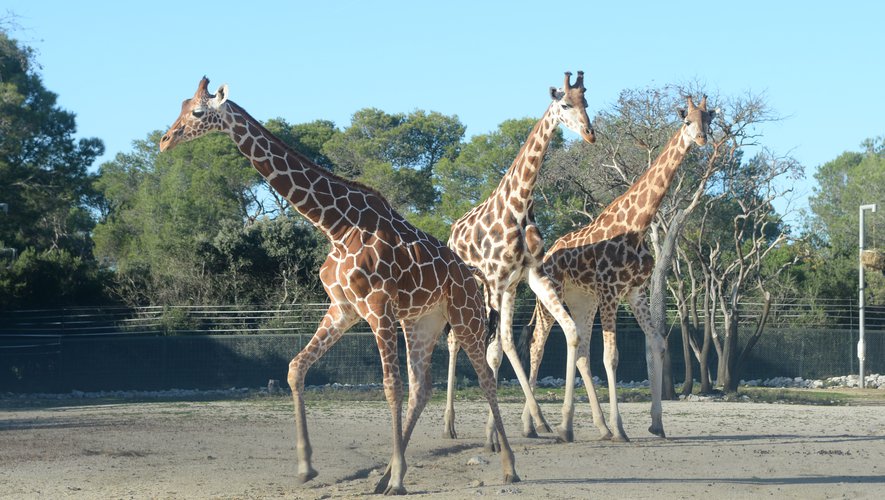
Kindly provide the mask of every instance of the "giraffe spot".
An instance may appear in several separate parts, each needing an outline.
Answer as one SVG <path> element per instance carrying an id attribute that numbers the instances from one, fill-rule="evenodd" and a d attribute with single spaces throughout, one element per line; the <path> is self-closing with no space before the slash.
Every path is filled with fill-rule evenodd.
<path id="1" fill-rule="evenodd" d="M 251 157 L 254 145 L 254 139 L 250 136 L 246 136 L 240 145 L 240 150 L 244 152 Z"/>
<path id="2" fill-rule="evenodd" d="M 284 146 L 277 142 L 273 142 L 270 146 L 270 154 L 275 157 L 284 158 L 286 154 L 286 150 Z"/>

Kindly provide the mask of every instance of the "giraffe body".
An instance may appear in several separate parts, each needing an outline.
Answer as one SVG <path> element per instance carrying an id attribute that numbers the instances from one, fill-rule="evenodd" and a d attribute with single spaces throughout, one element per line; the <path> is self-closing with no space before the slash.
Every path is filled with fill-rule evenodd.
<path id="1" fill-rule="evenodd" d="M 511 166 L 488 199 L 468 212 L 453 224 L 449 244 L 468 264 L 475 267 L 482 276 L 490 306 L 500 312 L 499 333 L 489 347 L 487 358 L 496 375 L 502 360 L 502 352 L 507 355 L 524 391 L 528 407 L 523 417 L 523 435 L 536 436 L 536 425 L 549 433 L 549 428 L 534 397 L 529 381 L 518 357 L 512 334 L 512 316 L 518 283 L 526 280 L 539 299 L 554 315 L 570 338 L 570 353 L 574 357 L 578 337 L 573 322 L 559 300 L 551 284 L 541 271 L 544 243 L 532 213 L 532 195 L 544 156 L 557 126 L 563 125 L 579 134 L 587 142 L 595 142 L 595 135 L 586 112 L 587 102 L 584 95 L 583 72 L 579 72 L 575 84 L 571 85 L 571 74 L 566 72 L 564 89 L 551 88 L 552 103 L 534 127 Z M 449 338 L 449 382 L 444 436 L 455 438 L 453 392 L 458 343 Z M 491 416 L 487 428 L 487 447 L 495 449 L 496 445 Z M 566 402 L 574 395 L 567 392 Z M 571 380 L 575 376 L 572 367 Z"/>
<path id="2" fill-rule="evenodd" d="M 652 396 L 652 423 L 649 432 L 665 437 L 662 421 L 661 391 L 664 339 L 652 326 L 647 297 L 644 287 L 654 268 L 654 258 L 645 241 L 646 232 L 678 168 L 692 144 L 705 145 L 710 123 L 715 112 L 706 111 L 706 96 L 698 107 L 688 98 L 688 111 L 679 110 L 684 123 L 651 166 L 628 190 L 606 207 L 591 224 L 557 239 L 544 256 L 543 270 L 553 283 L 557 293 L 568 306 L 577 326 L 579 340 L 577 367 L 582 376 L 591 406 L 594 421 L 603 439 L 628 441 L 618 408 L 616 389 L 618 356 L 616 341 L 616 311 L 621 300 L 627 299 L 636 318 L 646 337 L 646 357 Z M 609 390 L 611 428 L 607 425 L 596 395 L 589 364 L 589 347 L 592 325 L 598 309 L 603 333 L 604 360 Z M 546 340 L 553 323 L 553 317 L 540 302 L 535 309 L 531 348 L 530 382 L 535 385 Z M 568 429 L 572 429 L 573 422 L 566 422 Z"/>
<path id="3" fill-rule="evenodd" d="M 311 452 L 303 398 L 305 372 L 361 318 L 366 320 L 374 333 L 381 357 L 385 394 L 392 412 L 393 454 L 387 471 L 378 484 L 377 492 L 404 493 L 403 480 L 406 470 L 404 453 L 415 424 L 431 393 L 430 360 L 435 343 L 446 324 L 467 352 L 494 415 L 496 428 L 502 437 L 501 455 L 505 482 L 517 482 L 513 454 L 505 437 L 496 398 L 494 375 L 484 362 L 487 319 L 482 295 L 468 267 L 450 248 L 408 223 L 377 191 L 341 178 L 320 167 L 276 138 L 240 107 L 228 99 L 227 85 L 219 88 L 215 95 L 207 93 L 208 79 L 203 78 L 193 99 L 185 100 L 179 117 L 159 143 L 162 151 L 212 131 L 226 132 L 273 188 L 287 198 L 294 208 L 326 235 L 331 244 L 330 253 L 318 272 L 331 304 L 312 339 L 289 365 L 288 381 L 292 391 L 295 411 L 298 476 L 302 483 L 318 475 L 311 465 Z M 406 344 L 409 380 L 409 397 L 405 426 L 402 421 L 402 387 L 397 350 L 397 322 L 402 328 Z"/>

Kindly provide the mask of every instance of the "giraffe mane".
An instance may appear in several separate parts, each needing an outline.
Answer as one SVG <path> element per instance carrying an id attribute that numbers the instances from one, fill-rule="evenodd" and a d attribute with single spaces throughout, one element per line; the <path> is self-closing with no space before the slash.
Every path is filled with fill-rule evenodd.
<path id="1" fill-rule="evenodd" d="M 287 152 L 296 156 L 299 160 L 316 168 L 331 179 L 344 185 L 377 197 L 388 207 L 393 211 L 393 207 L 387 198 L 377 190 L 360 182 L 342 177 L 334 172 L 319 165 L 304 154 L 298 151 L 288 144 L 280 139 L 266 128 L 263 124 L 252 116 L 241 106 L 230 100 L 225 103 L 232 107 L 236 112 L 241 113 L 258 126 L 262 133 L 279 141 Z"/>

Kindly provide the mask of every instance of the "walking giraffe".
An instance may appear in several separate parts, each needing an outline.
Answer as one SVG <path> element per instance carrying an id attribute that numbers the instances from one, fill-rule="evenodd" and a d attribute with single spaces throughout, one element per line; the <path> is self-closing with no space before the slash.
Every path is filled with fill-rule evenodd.
<path id="1" fill-rule="evenodd" d="M 549 88 L 553 101 L 536 124 L 512 164 L 488 199 L 468 212 L 453 224 L 448 245 L 470 265 L 478 269 L 485 284 L 490 306 L 500 312 L 499 333 L 491 343 L 487 356 L 496 376 L 502 360 L 501 347 L 508 357 L 525 394 L 527 411 L 523 414 L 523 434 L 536 437 L 535 424 L 550 433 L 518 356 L 512 333 L 512 318 L 517 286 L 525 278 L 540 301 L 548 308 L 565 331 L 568 340 L 571 371 L 567 378 L 572 384 L 566 386 L 563 420 L 570 420 L 571 405 L 573 400 L 577 335 L 574 323 L 559 300 L 553 287 L 540 269 L 544 248 L 543 239 L 534 221 L 532 196 L 543 159 L 556 129 L 560 124 L 577 133 L 588 143 L 595 142 L 595 135 L 587 114 L 583 71 L 579 71 L 573 86 L 570 73 L 566 71 L 563 89 Z M 455 437 L 453 400 L 456 356 L 459 344 L 450 336 L 448 340 L 449 354 L 448 390 L 444 436 Z M 486 430 L 488 448 L 495 449 L 495 429 L 491 415 Z M 567 442 L 573 439 L 572 434 L 560 432 L 560 437 Z"/>
<path id="2" fill-rule="evenodd" d="M 431 352 L 446 323 L 469 356 L 490 406 L 501 441 L 501 456 L 505 483 L 520 481 L 514 466 L 514 456 L 506 438 L 497 402 L 494 376 L 484 361 L 487 322 L 483 298 L 468 266 L 445 245 L 411 225 L 376 191 L 335 175 L 284 144 L 229 98 L 228 86 L 222 85 L 214 95 L 207 93 L 208 80 L 203 77 L 193 98 L 183 101 L 180 116 L 160 141 L 161 152 L 213 131 L 225 132 L 266 180 L 331 241 L 331 251 L 318 272 L 331 304 L 312 339 L 289 364 L 288 381 L 294 399 L 298 481 L 305 482 L 318 475 L 312 466 L 303 395 L 305 372 L 361 318 L 366 320 L 373 332 L 380 352 L 385 394 L 392 413 L 393 433 L 393 454 L 387 470 L 375 490 L 389 494 L 404 494 L 403 479 L 407 468 L 404 453 L 414 427 L 432 391 L 429 375 Z M 402 424 L 402 387 L 397 350 L 397 321 L 404 333 L 409 371 L 409 401 L 405 429 Z"/>
<path id="3" fill-rule="evenodd" d="M 647 171 L 623 194 L 606 207 L 592 223 L 557 240 L 544 256 L 543 271 L 554 282 L 556 291 L 568 307 L 578 327 L 579 344 L 577 364 L 589 397 L 594 421 L 603 439 L 627 441 L 618 407 L 616 388 L 618 356 L 616 341 L 616 313 L 620 300 L 626 297 L 637 320 L 646 337 L 646 353 L 652 397 L 650 433 L 665 437 L 662 421 L 661 392 L 664 337 L 651 326 L 648 302 L 644 286 L 653 271 L 654 259 L 645 241 L 645 234 L 679 166 L 693 143 L 702 146 L 706 143 L 710 124 L 716 112 L 707 110 L 706 95 L 697 107 L 688 96 L 688 110 L 678 110 L 682 125 Z M 593 321 L 598 307 L 600 315 L 604 346 L 603 356 L 609 390 L 611 431 L 606 424 L 594 388 L 589 365 L 589 345 Z M 543 303 L 537 302 L 533 318 L 536 322 L 531 341 L 530 381 L 534 388 L 546 340 L 554 319 Z M 565 423 L 570 430 L 574 423 L 570 420 Z"/>

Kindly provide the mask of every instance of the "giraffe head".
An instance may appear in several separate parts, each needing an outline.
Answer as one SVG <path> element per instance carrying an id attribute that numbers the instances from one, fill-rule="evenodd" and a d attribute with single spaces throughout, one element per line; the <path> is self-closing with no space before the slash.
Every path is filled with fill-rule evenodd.
<path id="1" fill-rule="evenodd" d="M 710 131 L 710 124 L 718 109 L 707 111 L 707 96 L 704 95 L 699 105 L 695 106 L 691 97 L 687 95 L 687 109 L 677 108 L 678 115 L 683 121 L 681 132 L 683 143 L 687 145 L 693 142 L 700 146 L 705 145 Z"/>
<path id="2" fill-rule="evenodd" d="M 200 82 L 194 97 L 183 101 L 180 114 L 178 118 L 160 140 L 160 150 L 164 151 L 172 148 L 180 143 L 192 140 L 212 131 L 222 130 L 223 124 L 221 107 L 227 101 L 228 93 L 227 85 L 220 86 L 214 95 L 208 93 L 209 80 L 204 76 Z"/>
<path id="3" fill-rule="evenodd" d="M 586 89 L 583 82 L 583 71 L 579 71 L 574 85 L 571 85 L 571 73 L 566 71 L 564 86 L 560 89 L 550 87 L 550 94 L 554 101 L 550 108 L 553 112 L 555 119 L 567 128 L 578 134 L 589 143 L 595 143 L 595 133 L 588 117 L 586 109 L 588 104 L 585 95 Z"/>

